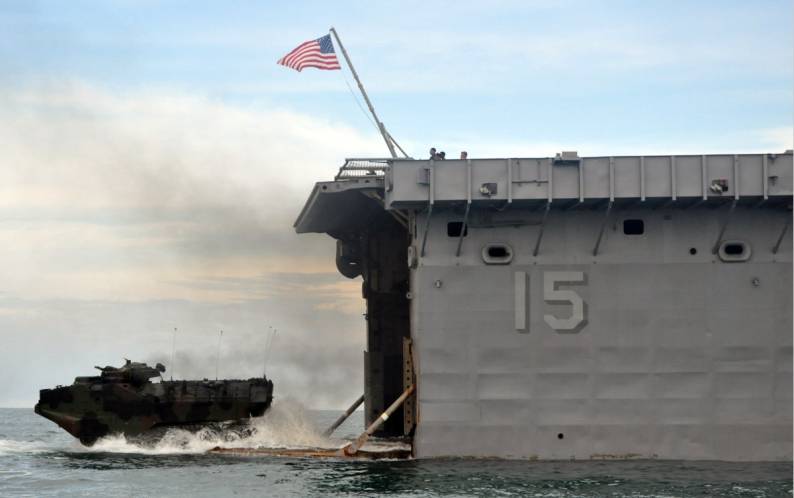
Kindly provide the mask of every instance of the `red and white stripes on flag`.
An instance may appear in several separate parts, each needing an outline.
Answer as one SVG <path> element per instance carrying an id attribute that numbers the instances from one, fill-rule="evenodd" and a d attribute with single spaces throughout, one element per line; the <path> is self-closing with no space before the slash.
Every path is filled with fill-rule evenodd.
<path id="1" fill-rule="evenodd" d="M 323 70 L 337 70 L 341 69 L 329 34 L 314 40 L 307 41 L 298 46 L 286 55 L 277 61 L 278 64 L 294 69 L 300 72 L 303 68 L 311 67 Z"/>

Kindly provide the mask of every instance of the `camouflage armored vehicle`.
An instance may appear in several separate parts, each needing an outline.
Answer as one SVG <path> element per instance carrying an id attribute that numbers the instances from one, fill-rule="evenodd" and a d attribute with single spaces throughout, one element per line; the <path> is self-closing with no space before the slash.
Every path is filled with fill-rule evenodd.
<path id="1" fill-rule="evenodd" d="M 36 413 L 56 423 L 87 446 L 91 446 L 100 438 L 109 434 L 118 433 L 128 436 L 136 436 L 156 428 L 174 426 L 184 426 L 246 419 L 251 416 L 261 416 L 271 404 L 273 385 L 266 377 L 243 380 L 163 381 L 151 382 L 153 378 L 161 377 L 166 367 L 158 363 L 154 368 L 145 364 L 126 360 L 126 364 L 119 368 L 109 366 L 96 368 L 102 373 L 98 376 L 77 377 L 72 385 L 40 390 L 40 401 L 35 406 Z"/>

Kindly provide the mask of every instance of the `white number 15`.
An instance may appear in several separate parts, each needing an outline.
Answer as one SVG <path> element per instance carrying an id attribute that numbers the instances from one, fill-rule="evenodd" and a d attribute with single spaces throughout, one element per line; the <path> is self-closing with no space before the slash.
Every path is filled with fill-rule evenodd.
<path id="1" fill-rule="evenodd" d="M 550 314 L 544 314 L 544 321 L 553 329 L 560 332 L 578 332 L 577 328 L 585 322 L 585 305 L 583 299 L 573 290 L 559 290 L 557 285 L 565 283 L 572 284 L 583 283 L 586 281 L 584 272 L 578 271 L 548 271 L 544 273 L 543 295 L 544 302 L 552 304 L 570 304 L 572 308 L 571 315 L 566 318 L 559 318 Z"/>

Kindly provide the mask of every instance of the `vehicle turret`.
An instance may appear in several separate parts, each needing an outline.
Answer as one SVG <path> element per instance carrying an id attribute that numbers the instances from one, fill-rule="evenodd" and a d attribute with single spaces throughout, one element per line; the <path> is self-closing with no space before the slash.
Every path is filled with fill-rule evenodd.
<path id="1" fill-rule="evenodd" d="M 140 362 L 135 362 L 125 359 L 126 363 L 120 368 L 109 366 L 101 367 L 95 366 L 96 369 L 100 370 L 101 374 L 100 378 L 102 382 L 126 382 L 138 385 L 148 382 L 150 378 L 159 377 L 165 372 L 165 368 L 161 363 L 157 363 L 153 368 L 144 363 Z"/>

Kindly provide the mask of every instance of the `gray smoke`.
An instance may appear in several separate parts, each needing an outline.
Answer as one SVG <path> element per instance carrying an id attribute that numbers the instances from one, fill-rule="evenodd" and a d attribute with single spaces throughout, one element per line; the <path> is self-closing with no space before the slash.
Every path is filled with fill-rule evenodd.
<path id="1" fill-rule="evenodd" d="M 117 95 L 80 85 L 4 93 L 0 98 L 0 145 L 15 167 L 0 169 L 0 216 L 7 221 L 0 233 L 4 288 L 0 298 L 0 329 L 10 338 L 0 356 L 3 377 L 19 381 L 0 396 L 0 405 L 33 403 L 38 388 L 67 383 L 76 375 L 87 375 L 94 364 L 120 364 L 123 358 L 166 363 L 170 377 L 171 331 L 177 326 L 177 355 L 172 374 L 181 378 L 214 377 L 218 330 L 223 330 L 220 376 L 245 378 L 261 375 L 268 325 L 278 329 L 267 366 L 278 396 L 296 398 L 313 407 L 342 407 L 361 394 L 364 332 L 360 283 L 346 280 L 333 269 L 333 240 L 323 235 L 295 235 L 292 225 L 315 181 L 332 177 L 344 155 L 368 154 L 380 147 L 373 137 L 364 138 L 345 127 L 282 111 L 244 111 L 200 98 L 150 94 Z"/>

